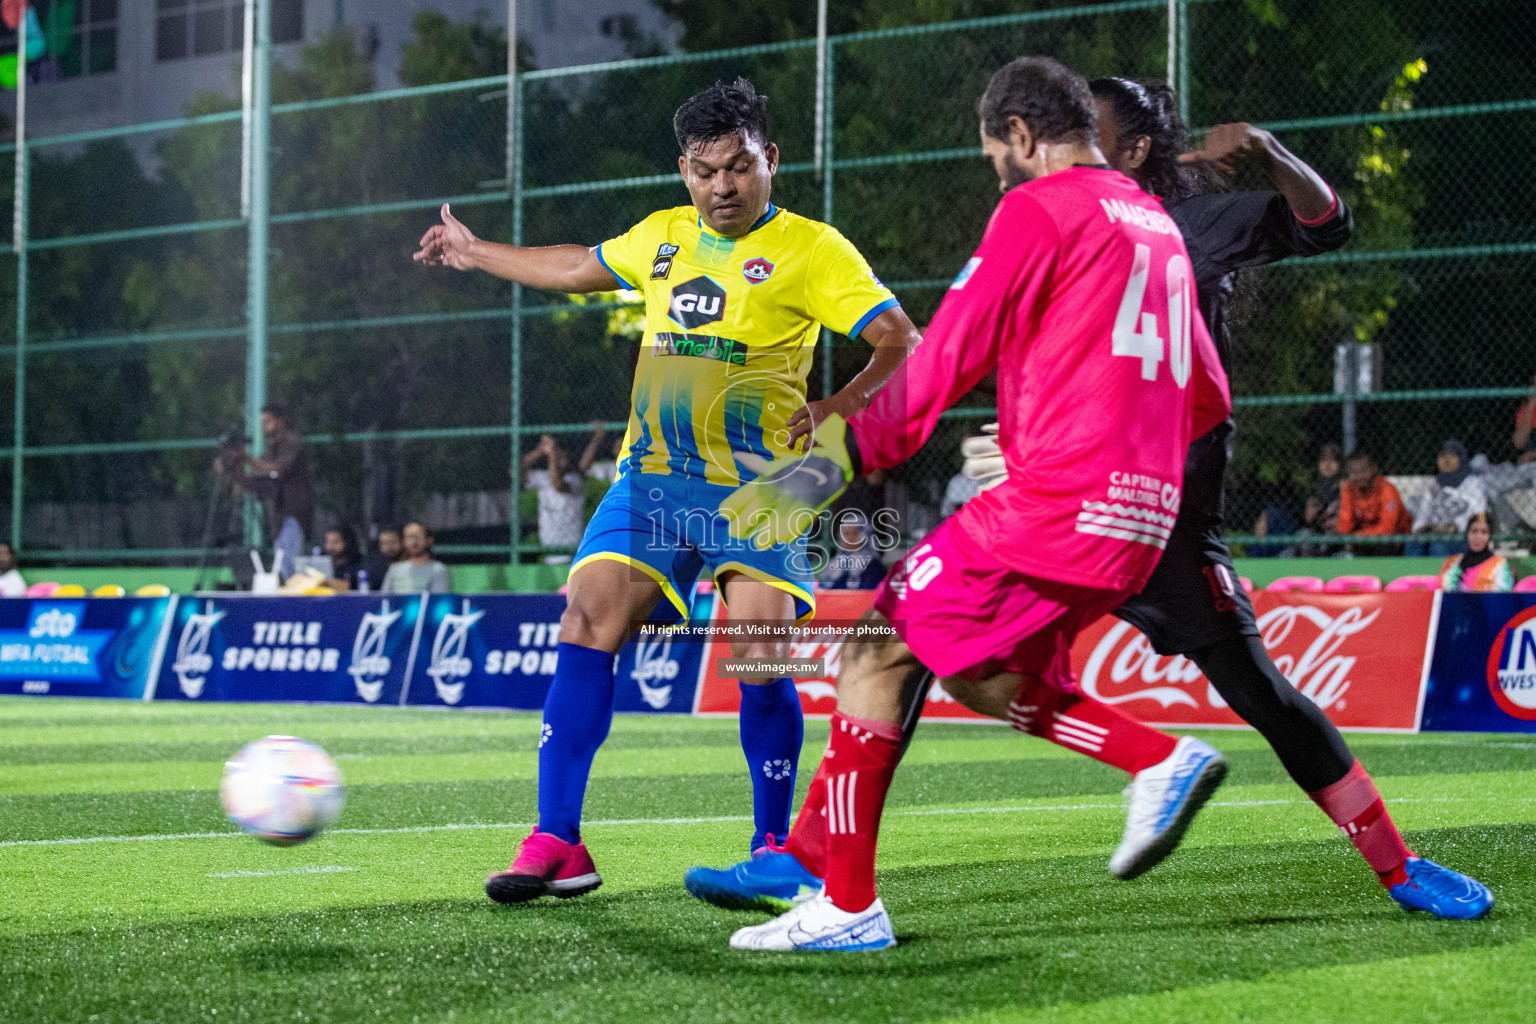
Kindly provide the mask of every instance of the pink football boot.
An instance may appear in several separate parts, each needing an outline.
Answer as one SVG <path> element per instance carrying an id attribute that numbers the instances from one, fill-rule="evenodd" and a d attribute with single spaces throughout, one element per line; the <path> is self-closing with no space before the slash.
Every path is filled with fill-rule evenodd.
<path id="1" fill-rule="evenodd" d="M 508 904 L 525 902 L 547 894 L 566 899 L 584 894 L 600 887 L 601 879 L 583 843 L 570 844 L 551 834 L 535 831 L 524 840 L 515 859 L 506 871 L 490 874 L 485 885 L 487 896 L 498 902 Z"/>

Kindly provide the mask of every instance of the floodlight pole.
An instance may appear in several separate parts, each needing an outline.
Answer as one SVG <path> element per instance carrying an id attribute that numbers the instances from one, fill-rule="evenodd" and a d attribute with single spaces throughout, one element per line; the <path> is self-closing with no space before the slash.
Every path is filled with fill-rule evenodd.
<path id="1" fill-rule="evenodd" d="M 271 53 L 271 0 L 255 0 L 255 37 L 249 69 L 252 85 L 252 115 L 249 119 L 249 199 L 248 238 L 247 348 L 245 426 L 253 454 L 261 455 L 265 447 L 261 427 L 261 410 L 267 401 L 268 268 L 270 219 L 269 156 Z M 263 539 L 260 519 L 254 497 L 247 495 L 244 511 L 244 532 L 247 545 L 260 547 Z"/>
<path id="2" fill-rule="evenodd" d="M 13 244 L 17 262 L 17 281 L 12 470 L 12 516 L 10 540 L 13 551 L 20 552 L 23 520 L 25 419 L 25 352 L 27 336 L 27 319 L 28 259 L 27 240 L 29 161 L 26 143 L 26 113 L 28 10 L 23 4 L 18 27 L 15 168 L 13 210 Z"/>
<path id="3" fill-rule="evenodd" d="M 509 507 L 509 566 L 518 565 L 521 541 L 521 522 L 519 496 L 521 485 L 520 465 L 522 416 L 521 390 L 522 384 L 522 288 L 515 281 L 512 287 L 510 316 Z M 523 219 L 522 176 L 522 97 L 516 69 L 517 32 L 517 0 L 508 0 L 507 54 L 507 140 L 506 145 L 508 197 L 512 207 L 512 245 L 522 244 Z M 518 590 L 518 577 L 514 567 L 509 572 L 511 590 Z"/>
<path id="4" fill-rule="evenodd" d="M 824 146 L 827 63 L 826 59 L 827 43 L 827 0 L 817 0 L 816 77 L 814 115 L 813 161 L 817 180 L 821 181 L 824 170 Z"/>

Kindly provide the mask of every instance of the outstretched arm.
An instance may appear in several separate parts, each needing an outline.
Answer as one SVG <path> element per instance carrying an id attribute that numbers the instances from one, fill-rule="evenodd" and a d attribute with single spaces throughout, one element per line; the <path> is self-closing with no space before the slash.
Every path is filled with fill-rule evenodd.
<path id="1" fill-rule="evenodd" d="M 1264 171 L 1287 202 L 1297 218 L 1305 223 L 1323 220 L 1334 210 L 1336 201 L 1333 190 L 1317 172 L 1278 141 L 1270 132 L 1247 123 L 1233 123 L 1214 126 L 1206 135 L 1202 149 L 1180 155 L 1182 163 L 1206 163 L 1224 175 L 1231 175 L 1241 164 L 1251 164 Z"/>
<path id="2" fill-rule="evenodd" d="M 422 237 L 413 259 L 430 266 L 445 266 L 460 270 L 482 270 L 495 276 L 534 288 L 571 293 L 617 290 L 620 286 L 616 278 L 600 261 L 593 250 L 579 245 L 560 245 L 544 247 L 517 247 L 479 239 L 451 214 L 446 202 L 441 209 L 442 224 L 433 226 Z"/>
<path id="3" fill-rule="evenodd" d="M 793 450 L 804 440 L 808 447 L 813 430 L 828 416 L 834 413 L 847 418 L 868 407 L 876 396 L 887 384 L 922 339 L 902 307 L 895 306 L 879 314 L 865 326 L 861 336 L 874 350 L 867 365 L 844 387 L 828 398 L 809 403 L 793 414 L 789 421 L 790 435 L 788 447 Z"/>

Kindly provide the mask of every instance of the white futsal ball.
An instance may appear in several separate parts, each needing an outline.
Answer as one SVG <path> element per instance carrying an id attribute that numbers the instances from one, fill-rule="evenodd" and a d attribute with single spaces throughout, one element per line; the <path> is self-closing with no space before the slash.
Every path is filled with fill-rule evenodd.
<path id="1" fill-rule="evenodd" d="M 245 745 L 225 766 L 221 787 L 221 800 L 230 820 L 261 840 L 282 847 L 304 842 L 335 822 L 344 804 L 344 787 L 336 764 L 321 747 L 292 736 L 269 736 Z"/>

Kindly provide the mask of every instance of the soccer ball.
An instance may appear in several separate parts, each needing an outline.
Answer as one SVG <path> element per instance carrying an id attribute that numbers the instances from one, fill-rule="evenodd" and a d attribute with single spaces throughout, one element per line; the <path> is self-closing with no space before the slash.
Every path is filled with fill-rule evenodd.
<path id="1" fill-rule="evenodd" d="M 318 746 L 292 736 L 269 736 L 243 746 L 225 765 L 221 788 L 221 801 L 230 820 L 260 840 L 280 847 L 303 843 L 336 821 L 344 804 L 344 787 L 336 763 Z"/>

